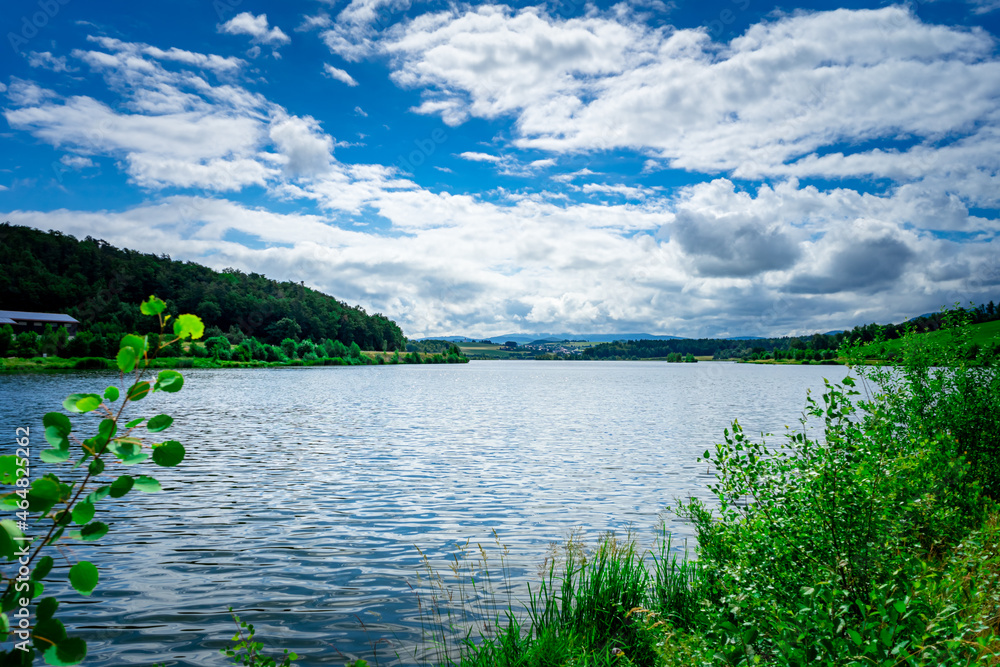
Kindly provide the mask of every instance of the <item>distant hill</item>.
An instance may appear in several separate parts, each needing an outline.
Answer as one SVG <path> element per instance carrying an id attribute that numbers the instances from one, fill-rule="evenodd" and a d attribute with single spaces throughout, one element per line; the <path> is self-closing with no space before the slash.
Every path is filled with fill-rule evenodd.
<path id="1" fill-rule="evenodd" d="M 321 341 L 330 338 L 349 346 L 353 342 L 367 350 L 404 349 L 405 339 L 399 325 L 381 314 L 373 315 L 297 283 L 275 281 L 257 273 L 246 274 L 233 268 L 217 271 L 195 263 L 172 260 L 169 256 L 148 254 L 118 248 L 102 240 L 89 237 L 83 240 L 54 231 L 43 232 L 29 227 L 0 224 L 0 309 L 66 313 L 81 321 L 81 329 L 108 335 L 129 331 L 150 332 L 154 321 L 139 313 L 139 303 L 153 294 L 167 301 L 170 312 L 197 314 L 210 330 L 230 331 L 233 327 L 266 343 L 276 344 L 288 336 Z"/>
<path id="2" fill-rule="evenodd" d="M 622 340 L 655 340 L 682 339 L 683 337 L 668 335 L 656 335 L 645 333 L 586 334 L 568 333 L 553 334 L 548 333 L 507 334 L 483 337 L 478 339 L 486 338 L 496 343 L 501 344 L 508 341 L 513 341 L 519 344 L 525 344 L 542 340 L 549 342 L 557 342 L 565 340 L 596 342 L 612 342 Z"/>

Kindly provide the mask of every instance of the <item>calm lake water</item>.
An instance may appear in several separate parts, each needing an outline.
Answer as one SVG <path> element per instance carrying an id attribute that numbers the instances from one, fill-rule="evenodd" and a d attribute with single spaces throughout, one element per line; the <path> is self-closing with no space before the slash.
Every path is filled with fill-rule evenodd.
<path id="1" fill-rule="evenodd" d="M 300 665 L 340 665 L 359 656 L 372 661 L 374 645 L 380 664 L 412 663 L 421 642 L 421 615 L 414 589 L 425 590 L 421 552 L 442 572 L 460 544 L 494 544 L 493 530 L 508 549 L 514 584 L 533 578 L 552 542 L 563 542 L 575 531 L 589 545 L 604 531 L 632 528 L 642 547 L 652 546 L 665 505 L 680 497 L 706 497 L 707 470 L 695 461 L 736 417 L 748 433 L 773 432 L 777 443 L 786 425 L 796 427 L 808 388 L 821 391 L 824 377 L 839 381 L 847 369 L 834 366 L 761 366 L 720 363 L 476 361 L 466 365 L 298 368 L 261 370 L 188 370 L 184 390 L 177 395 L 154 395 L 133 407 L 130 416 L 174 415 L 176 422 L 165 434 L 186 444 L 188 458 L 174 470 L 144 464 L 128 472 L 151 474 L 163 483 L 164 493 L 103 500 L 95 517 L 113 526 L 99 544 L 72 544 L 63 551 L 73 560 L 92 559 L 101 569 L 101 581 L 93 596 L 65 595 L 58 617 L 90 642 L 89 667 L 154 663 L 203 667 L 229 664 L 218 652 L 235 630 L 226 608 L 232 605 L 269 643 L 297 651 Z M 33 455 L 45 447 L 40 418 L 73 392 L 100 392 L 114 377 L 108 373 L 0 376 L 3 451 L 13 450 L 14 427 L 31 426 Z M 46 592 L 64 590 L 68 560 L 58 559 Z M 691 530 L 667 515 L 667 527 L 683 540 Z M 88 436 L 97 420 L 76 418 Z M 45 471 L 35 458 L 33 477 Z"/>

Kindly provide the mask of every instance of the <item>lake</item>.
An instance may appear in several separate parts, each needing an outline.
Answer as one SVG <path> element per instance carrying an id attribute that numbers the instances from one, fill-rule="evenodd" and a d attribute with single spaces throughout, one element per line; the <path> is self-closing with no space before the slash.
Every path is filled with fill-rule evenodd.
<path id="1" fill-rule="evenodd" d="M 507 547 L 514 586 L 534 577 L 552 542 L 563 543 L 572 533 L 591 546 L 602 532 L 632 529 L 642 548 L 653 546 L 662 516 L 681 550 L 690 528 L 662 511 L 676 498 L 707 497 L 708 469 L 696 460 L 736 418 L 748 434 L 773 431 L 775 444 L 786 426 L 797 426 L 808 388 L 821 391 L 824 377 L 839 381 L 848 371 L 840 366 L 765 366 L 725 363 L 477 361 L 463 365 L 187 370 L 184 391 L 174 395 L 157 394 L 133 406 L 128 418 L 166 412 L 177 420 L 165 434 L 186 444 L 187 460 L 172 470 L 145 463 L 126 472 L 151 474 L 163 483 L 164 493 L 103 500 L 96 516 L 113 527 L 101 543 L 71 544 L 64 551 L 72 560 L 91 559 L 101 568 L 101 583 L 90 598 L 68 593 L 57 616 L 89 642 L 88 667 L 164 663 L 198 667 L 230 664 L 218 652 L 236 630 L 226 611 L 230 605 L 270 644 L 297 651 L 300 666 L 336 665 L 377 652 L 379 664 L 414 663 L 414 650 L 424 650 L 416 589 L 426 610 L 428 580 L 422 572 L 422 552 L 443 573 L 459 545 L 494 544 L 494 534 Z M 72 392 L 101 392 L 115 375 L 82 371 L 74 374 L 1 376 L 4 453 L 12 452 L 15 427 L 32 427 L 33 479 L 44 471 L 36 456 L 44 447 L 40 417 Z M 60 559 L 46 582 L 47 592 L 64 590 L 68 560 Z M 88 437 L 97 420 L 87 415 L 73 420 Z M 62 476 L 70 466 L 52 466 Z"/>

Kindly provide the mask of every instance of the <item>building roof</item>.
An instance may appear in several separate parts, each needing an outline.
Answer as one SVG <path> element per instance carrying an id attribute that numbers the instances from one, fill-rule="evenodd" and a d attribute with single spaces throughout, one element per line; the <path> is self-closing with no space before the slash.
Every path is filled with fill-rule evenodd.
<path id="1" fill-rule="evenodd" d="M 70 316 L 62 314 L 0 310 L 0 324 L 15 323 L 22 321 L 36 321 L 67 324 L 78 324 L 78 320 Z"/>

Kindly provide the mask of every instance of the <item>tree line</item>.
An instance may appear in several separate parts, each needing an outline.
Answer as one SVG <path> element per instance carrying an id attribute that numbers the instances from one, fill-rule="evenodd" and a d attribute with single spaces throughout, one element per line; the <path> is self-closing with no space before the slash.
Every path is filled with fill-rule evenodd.
<path id="1" fill-rule="evenodd" d="M 117 247 L 89 236 L 82 240 L 56 231 L 45 232 L 4 222 L 0 227 L 0 309 L 68 314 L 80 321 L 80 330 L 113 348 L 123 332 L 151 333 L 148 318 L 142 317 L 136 304 L 153 293 L 162 296 L 171 310 L 197 314 L 205 323 L 207 337 L 249 335 L 265 344 L 280 345 L 284 339 L 322 341 L 329 339 L 368 350 L 403 350 L 406 340 L 398 324 L 381 314 L 369 315 L 362 307 L 349 305 L 298 283 L 274 281 L 260 274 L 229 268 L 219 272 L 198 264 Z"/>
<path id="2" fill-rule="evenodd" d="M 599 344 L 583 350 L 582 357 L 589 359 L 637 359 L 666 358 L 673 355 L 711 356 L 716 359 L 782 359 L 819 362 L 835 359 L 841 346 L 861 345 L 878 340 L 892 340 L 900 338 L 910 329 L 918 333 L 938 330 L 947 325 L 947 318 L 958 318 L 970 324 L 984 323 L 1000 319 L 1000 309 L 991 301 L 984 305 L 951 308 L 947 311 L 923 315 L 900 324 L 882 324 L 873 323 L 857 326 L 850 330 L 793 337 L 758 338 L 742 340 L 705 338 L 699 339 L 671 339 L 618 341 Z"/>

